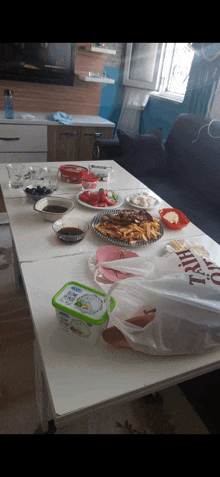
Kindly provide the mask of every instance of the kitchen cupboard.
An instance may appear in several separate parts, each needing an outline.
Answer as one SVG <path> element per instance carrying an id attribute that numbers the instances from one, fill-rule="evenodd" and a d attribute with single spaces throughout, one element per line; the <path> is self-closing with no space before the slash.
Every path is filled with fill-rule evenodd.
<path id="1" fill-rule="evenodd" d="M 94 141 L 98 138 L 108 139 L 113 137 L 114 123 L 97 116 L 73 116 L 74 122 L 71 126 L 67 126 L 47 120 L 46 115 L 36 115 L 36 120 L 28 123 L 19 119 L 7 120 L 1 119 L 1 111 L 0 113 L 0 163 L 19 162 L 47 162 L 60 161 L 67 162 L 71 161 L 92 160 L 92 152 Z"/>
<path id="2" fill-rule="evenodd" d="M 71 161 L 92 160 L 92 155 L 93 145 L 96 139 L 99 138 L 108 139 L 113 137 L 113 128 L 105 127 L 95 127 L 55 126 L 48 126 L 48 161 Z"/>

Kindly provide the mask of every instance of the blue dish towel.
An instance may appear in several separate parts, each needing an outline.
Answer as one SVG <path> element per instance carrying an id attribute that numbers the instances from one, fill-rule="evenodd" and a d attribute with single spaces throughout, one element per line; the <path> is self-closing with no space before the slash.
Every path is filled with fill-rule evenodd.
<path id="1" fill-rule="evenodd" d="M 48 117 L 48 119 L 54 121 L 58 121 L 63 124 L 67 125 L 71 125 L 73 123 L 73 119 L 71 115 L 68 115 L 65 113 L 58 111 L 59 112 L 49 114 Z"/>

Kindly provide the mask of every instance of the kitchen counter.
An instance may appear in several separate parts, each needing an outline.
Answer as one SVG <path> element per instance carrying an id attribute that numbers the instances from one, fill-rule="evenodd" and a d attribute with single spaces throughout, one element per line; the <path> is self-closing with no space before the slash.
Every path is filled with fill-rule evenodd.
<path id="1" fill-rule="evenodd" d="M 17 124 L 40 125 L 52 126 L 51 125 L 67 126 L 57 121 L 52 121 L 47 118 L 50 113 L 45 114 L 41 113 L 35 113 L 15 112 L 15 116 L 13 120 L 5 119 L 5 112 L 0 110 L 0 124 Z M 73 124 L 70 126 L 76 126 L 101 127 L 99 126 L 108 127 L 114 127 L 115 125 L 114 123 L 107 120 L 99 116 L 85 115 L 72 115 L 73 120 Z M 35 117 L 30 119 L 20 117 L 25 114 L 33 116 Z"/>

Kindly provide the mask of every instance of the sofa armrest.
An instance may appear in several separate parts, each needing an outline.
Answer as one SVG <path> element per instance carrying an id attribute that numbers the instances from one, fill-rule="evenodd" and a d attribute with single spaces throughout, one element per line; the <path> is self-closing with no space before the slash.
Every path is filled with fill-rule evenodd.
<path id="1" fill-rule="evenodd" d="M 115 158 L 123 156 L 123 151 L 119 144 L 119 140 L 117 139 L 99 139 L 94 142 L 93 148 L 93 152 L 92 156 L 93 160 L 99 160 L 110 159 L 114 160 Z"/>

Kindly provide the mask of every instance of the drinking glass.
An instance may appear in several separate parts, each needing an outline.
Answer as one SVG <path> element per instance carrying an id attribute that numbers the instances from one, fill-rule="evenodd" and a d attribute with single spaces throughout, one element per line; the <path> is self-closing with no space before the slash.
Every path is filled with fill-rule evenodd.
<path id="1" fill-rule="evenodd" d="M 6 167 L 8 172 L 9 180 L 9 187 L 14 188 L 19 188 L 23 186 L 23 181 L 24 167 L 22 164 L 16 163 L 8 163 L 10 164 L 6 164 Z"/>
<path id="2" fill-rule="evenodd" d="M 24 176 L 24 181 L 25 187 L 29 185 L 33 185 L 33 186 L 37 187 L 37 185 L 41 185 L 40 180 L 40 175 L 42 171 L 42 168 L 38 166 L 31 166 L 27 168 L 26 169 Z"/>
<path id="3" fill-rule="evenodd" d="M 45 179 L 47 182 L 47 184 L 46 184 L 49 188 L 53 192 L 58 189 L 58 179 L 59 169 L 55 167 L 44 167 L 42 173 L 42 174 L 46 174 Z"/>

